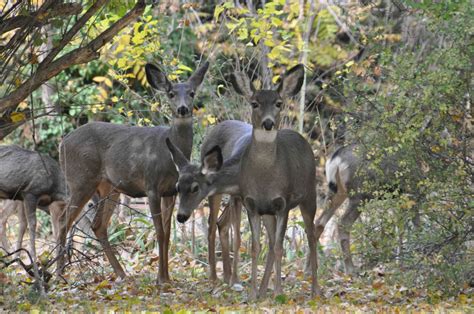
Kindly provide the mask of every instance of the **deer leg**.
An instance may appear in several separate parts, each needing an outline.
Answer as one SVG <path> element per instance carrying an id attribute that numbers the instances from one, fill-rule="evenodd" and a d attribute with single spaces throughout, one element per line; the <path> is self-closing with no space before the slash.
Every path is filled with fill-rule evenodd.
<path id="1" fill-rule="evenodd" d="M 338 233 L 344 260 L 345 272 L 348 274 L 352 274 L 354 271 L 354 267 L 350 250 L 350 231 L 354 222 L 360 216 L 360 212 L 358 208 L 360 201 L 359 199 L 349 199 L 349 204 L 338 225 Z"/>
<path id="2" fill-rule="evenodd" d="M 252 249 L 251 256 L 252 260 L 251 277 L 251 286 L 250 299 L 254 301 L 257 297 L 257 269 L 258 257 L 260 253 L 260 230 L 261 232 L 260 216 L 255 212 L 251 210 L 247 210 L 251 230 L 252 242 Z"/>
<path id="3" fill-rule="evenodd" d="M 99 188 L 99 195 L 102 200 L 99 204 L 96 214 L 93 220 L 91 228 L 99 241 L 115 273 L 121 278 L 125 278 L 126 275 L 116 256 L 116 252 L 112 247 L 108 239 L 108 233 L 107 229 L 109 224 L 110 219 L 118 202 L 120 194 L 114 191 L 111 185 L 102 184 Z"/>
<path id="4" fill-rule="evenodd" d="M 289 211 L 285 210 L 281 212 L 276 216 L 276 234 L 274 254 L 275 254 L 275 286 L 274 295 L 278 295 L 282 294 L 281 279 L 281 266 L 283 254 L 283 245 L 284 237 L 287 227 L 288 217 Z"/>
<path id="5" fill-rule="evenodd" d="M 170 280 L 169 272 L 168 268 L 169 258 L 169 249 L 171 229 L 171 220 L 175 202 L 175 197 L 165 197 L 161 199 L 162 217 L 164 233 L 164 245 L 163 266 L 164 264 L 163 273 L 163 277 L 161 278 L 161 282 L 169 282 Z M 160 260 L 163 258 L 160 256 Z"/>
<path id="6" fill-rule="evenodd" d="M 238 272 L 239 264 L 240 252 L 241 240 L 240 227 L 242 207 L 242 201 L 238 198 L 232 197 L 233 205 L 232 211 L 233 215 L 232 214 L 233 235 L 234 233 L 233 240 L 233 260 L 232 275 L 230 283 L 233 284 L 239 282 Z"/>
<path id="7" fill-rule="evenodd" d="M 315 236 L 316 246 L 324 230 L 326 225 L 330 219 L 331 219 L 335 212 L 341 205 L 347 197 L 345 193 L 339 192 L 335 194 L 330 191 L 327 197 L 325 198 L 323 206 L 323 211 L 321 215 L 316 219 L 315 226 Z M 305 267 L 305 275 L 309 276 L 312 272 L 312 269 L 310 259 L 310 255 L 307 256 Z"/>
<path id="8" fill-rule="evenodd" d="M 217 281 L 216 266 L 216 257 L 215 250 L 216 246 L 215 244 L 217 224 L 217 219 L 220 207 L 222 196 L 220 195 L 209 196 L 209 206 L 210 210 L 208 222 L 208 252 L 209 268 L 210 272 L 209 276 L 211 281 Z"/>
<path id="9" fill-rule="evenodd" d="M 61 275 L 63 271 L 64 265 L 64 249 L 65 249 L 67 233 L 87 202 L 93 195 L 95 192 L 97 185 L 89 183 L 85 183 L 82 187 L 80 186 L 73 189 L 71 187 L 72 194 L 69 202 L 64 211 L 58 219 L 59 221 L 59 229 L 57 237 L 57 242 L 58 246 L 57 251 L 57 267 L 56 271 L 57 275 Z"/>
<path id="10" fill-rule="evenodd" d="M 300 204 L 300 209 L 303 217 L 304 225 L 309 247 L 309 255 L 308 259 L 310 262 L 311 278 L 312 282 L 311 287 L 311 294 L 313 297 L 320 294 L 320 289 L 318 283 L 318 278 L 317 273 L 318 269 L 317 252 L 317 238 L 315 234 L 315 229 L 313 223 L 316 211 L 316 203 L 312 200 L 316 198 L 310 198 L 309 204 L 304 203 Z"/>
<path id="11" fill-rule="evenodd" d="M 154 192 L 148 192 L 147 195 L 149 199 L 150 209 L 151 214 L 157 237 L 159 249 L 159 272 L 157 280 L 158 286 L 161 282 L 165 281 L 167 265 L 163 264 L 165 254 L 164 251 L 164 240 L 165 238 L 161 207 L 161 197 Z"/>
<path id="12" fill-rule="evenodd" d="M 23 240 L 27 227 L 27 221 L 26 210 L 24 202 L 18 202 L 18 203 L 15 201 L 16 208 L 19 221 L 19 226 L 17 240 L 16 246 L 15 250 L 17 251 L 21 249 L 22 247 Z M 18 252 L 16 256 L 18 257 L 20 256 L 20 252 Z"/>
<path id="13" fill-rule="evenodd" d="M 269 215 L 265 215 L 261 217 L 264 225 L 267 232 L 268 241 L 269 245 L 269 250 L 267 255 L 265 269 L 260 288 L 259 293 L 259 297 L 265 297 L 267 292 L 268 286 L 272 271 L 275 261 L 275 251 L 276 229 L 276 217 Z"/>
<path id="14" fill-rule="evenodd" d="M 220 241 L 222 249 L 222 254 L 224 277 L 224 282 L 230 285 L 230 279 L 232 270 L 231 268 L 230 253 L 230 249 L 229 245 L 230 239 L 229 235 L 230 231 L 230 225 L 232 217 L 232 212 L 233 208 L 231 202 L 228 203 L 224 209 L 224 210 L 220 216 L 217 223 Z"/>
<path id="15" fill-rule="evenodd" d="M 337 209 L 339 208 L 346 198 L 346 195 L 338 192 L 337 194 L 330 194 L 325 198 L 323 206 L 323 211 L 321 215 L 316 219 L 315 225 L 316 239 L 318 240 L 323 232 L 325 227 L 328 222 L 332 217 Z"/>
<path id="16" fill-rule="evenodd" d="M 3 249 L 8 252 L 11 250 L 7 235 L 7 229 L 6 227 L 8 218 L 17 210 L 17 203 L 11 200 L 7 200 L 3 202 L 4 207 L 2 211 L 0 211 L 1 215 L 0 226 L 0 235 Z M 18 213 L 18 217 L 20 215 L 19 211 Z"/>
<path id="17" fill-rule="evenodd" d="M 36 264 L 37 258 L 35 245 L 36 231 L 36 208 L 38 200 L 35 196 L 29 195 L 24 195 L 24 207 L 27 221 L 29 229 L 30 253 L 33 265 L 34 276 L 39 286 L 40 295 L 44 295 L 44 290 L 43 281 L 39 273 L 39 269 L 37 263 Z"/>
<path id="18" fill-rule="evenodd" d="M 56 239 L 59 233 L 60 223 L 60 217 L 63 211 L 64 207 L 64 203 L 60 202 L 53 202 L 49 207 L 49 211 L 51 215 L 52 227 L 53 235 Z"/>

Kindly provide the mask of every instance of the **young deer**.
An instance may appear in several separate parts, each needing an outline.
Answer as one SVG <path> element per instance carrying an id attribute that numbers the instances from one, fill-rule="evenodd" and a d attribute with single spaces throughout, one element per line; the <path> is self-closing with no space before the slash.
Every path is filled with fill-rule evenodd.
<path id="1" fill-rule="evenodd" d="M 30 238 L 30 252 L 33 262 L 33 266 L 35 276 L 38 283 L 42 282 L 36 262 L 36 251 L 35 247 L 36 229 L 36 208 L 42 206 L 48 206 L 52 217 L 53 229 L 58 230 L 59 218 L 64 209 L 66 198 L 66 189 L 64 179 L 58 163 L 49 156 L 39 154 L 38 152 L 27 150 L 15 145 L 9 145 L 7 146 L 0 146 L 0 199 L 18 200 L 23 202 L 24 212 L 28 226 Z"/>
<path id="2" fill-rule="evenodd" d="M 179 205 L 177 220 L 182 223 L 188 220 L 193 210 L 197 208 L 204 198 L 209 197 L 210 216 L 209 217 L 208 250 L 211 280 L 216 280 L 215 241 L 216 227 L 219 227 L 219 232 L 222 248 L 224 279 L 226 283 L 233 284 L 238 282 L 238 262 L 240 242 L 241 201 L 239 197 L 238 179 L 240 160 L 243 151 L 250 141 L 252 126 L 241 121 L 229 120 L 220 123 L 211 129 L 205 138 L 201 147 L 201 165 L 190 164 L 188 160 L 180 150 L 171 141 L 166 140 L 176 166 L 179 170 L 179 176 L 177 187 L 179 194 Z M 234 257 L 231 270 L 229 247 L 229 230 L 231 223 L 235 232 L 233 245 Z M 228 206 L 217 221 L 222 195 L 227 194 L 232 195 Z"/>
<path id="3" fill-rule="evenodd" d="M 304 69 L 303 65 L 297 65 L 284 76 L 277 90 L 256 90 L 246 75 L 236 74 L 233 80 L 233 84 L 236 91 L 245 97 L 252 107 L 252 123 L 253 129 L 250 143 L 246 148 L 241 158 L 239 180 L 240 193 L 247 211 L 252 233 L 252 253 L 251 298 L 265 295 L 272 269 L 275 262 L 275 295 L 282 294 L 281 279 L 281 263 L 283 252 L 283 242 L 287 224 L 289 211 L 299 205 L 302 214 L 309 245 L 312 280 L 312 296 L 320 292 L 317 281 L 317 267 L 316 244 L 313 221 L 316 209 L 315 161 L 312 149 L 308 142 L 297 132 L 290 130 L 277 130 L 280 123 L 280 113 L 282 109 L 284 99 L 296 95 L 300 90 L 304 77 Z M 267 258 L 266 267 L 258 295 L 257 293 L 257 259 L 260 252 L 260 219 L 262 215 L 268 232 L 270 249 Z"/>
<path id="4" fill-rule="evenodd" d="M 191 154 L 193 139 L 193 100 L 197 89 L 201 84 L 209 65 L 206 61 L 185 83 L 170 83 L 163 72 L 153 64 L 147 64 L 145 69 L 148 82 L 154 88 L 165 92 L 172 103 L 173 119 L 170 127 L 138 127 L 99 122 L 89 123 L 75 130 L 65 137 L 60 147 L 60 160 L 71 195 L 70 201 L 62 217 L 59 239 L 58 273 L 61 273 L 64 263 L 63 251 L 67 232 L 85 204 L 96 192 L 101 199 L 108 198 L 105 202 L 100 202 L 92 227 L 103 248 L 108 259 L 117 275 L 123 278 L 125 274 L 108 240 L 107 227 L 120 193 L 133 197 L 149 197 L 150 209 L 159 244 L 159 269 L 158 282 L 166 282 L 170 280 L 168 269 L 168 255 L 172 210 L 174 206 L 176 192 L 175 185 L 178 178 L 178 173 L 172 161 L 165 143 L 165 138 L 170 138 L 188 158 Z"/>

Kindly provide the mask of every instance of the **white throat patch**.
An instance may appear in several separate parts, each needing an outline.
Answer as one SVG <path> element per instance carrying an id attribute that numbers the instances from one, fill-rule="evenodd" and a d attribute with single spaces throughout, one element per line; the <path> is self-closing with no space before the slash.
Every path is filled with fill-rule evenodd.
<path id="1" fill-rule="evenodd" d="M 277 130 L 266 131 L 266 130 L 259 129 L 255 129 L 254 132 L 254 136 L 256 141 L 261 142 L 273 142 L 276 140 L 277 134 Z"/>

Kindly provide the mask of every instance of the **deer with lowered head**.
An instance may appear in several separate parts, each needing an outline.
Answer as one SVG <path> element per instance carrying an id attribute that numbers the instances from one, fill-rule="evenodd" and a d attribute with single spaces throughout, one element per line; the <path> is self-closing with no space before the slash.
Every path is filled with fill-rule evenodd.
<path id="1" fill-rule="evenodd" d="M 185 83 L 171 83 L 160 69 L 154 65 L 148 63 L 145 68 L 148 82 L 155 89 L 165 92 L 171 103 L 172 115 L 171 126 L 139 127 L 100 122 L 92 122 L 78 128 L 65 137 L 60 146 L 60 161 L 70 192 L 70 200 L 62 217 L 58 240 L 59 244 L 58 273 L 62 271 L 64 263 L 63 252 L 67 233 L 82 208 L 96 192 L 101 199 L 106 198 L 105 202 L 100 202 L 92 224 L 92 229 L 100 242 L 108 259 L 117 275 L 123 278 L 125 274 L 108 240 L 107 227 L 120 193 L 133 197 L 148 197 L 151 215 L 157 235 L 159 247 L 159 266 L 158 283 L 169 281 L 168 258 L 172 210 L 174 206 L 176 191 L 175 186 L 178 178 L 178 174 L 165 143 L 165 138 L 170 138 L 188 158 L 191 154 L 193 139 L 193 100 L 197 91 L 203 80 L 209 65 L 206 61 L 191 76 Z"/>
<path id="2" fill-rule="evenodd" d="M 210 214 L 209 219 L 208 246 L 208 254 L 210 270 L 210 280 L 216 280 L 215 235 L 217 226 L 222 248 L 223 270 L 224 281 L 229 284 L 234 284 L 238 282 L 238 265 L 240 242 L 241 200 L 239 196 L 238 176 L 240 167 L 240 159 L 244 150 L 251 140 L 252 127 L 248 123 L 234 120 L 228 120 L 220 123 L 212 128 L 205 138 L 201 147 L 201 165 L 191 164 L 181 151 L 168 138 L 167 143 L 174 162 L 179 171 L 179 176 L 177 187 L 179 198 L 179 207 L 177 215 L 177 220 L 182 223 L 188 220 L 193 210 L 197 208 L 204 198 L 209 197 Z M 218 219 L 220 205 L 223 193 L 231 195 L 228 205 Z M 232 265 L 230 260 L 229 237 L 229 230 L 232 225 L 234 233 L 233 249 L 234 255 Z"/>

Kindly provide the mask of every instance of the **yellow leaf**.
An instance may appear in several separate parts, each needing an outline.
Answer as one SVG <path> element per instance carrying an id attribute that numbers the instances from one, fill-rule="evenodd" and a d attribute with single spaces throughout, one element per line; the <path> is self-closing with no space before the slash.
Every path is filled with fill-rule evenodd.
<path id="1" fill-rule="evenodd" d="M 24 114 L 25 113 L 18 112 L 14 112 L 10 115 L 10 119 L 15 123 L 25 120 L 26 118 Z"/>
<path id="2" fill-rule="evenodd" d="M 18 106 L 17 108 L 22 110 L 26 110 L 24 109 L 28 108 L 28 103 L 26 101 L 22 101 Z"/>
<path id="3" fill-rule="evenodd" d="M 104 82 L 106 78 L 107 77 L 101 76 L 97 76 L 93 78 L 93 82 L 94 81 L 98 83 Z"/>
<path id="4" fill-rule="evenodd" d="M 128 111 L 127 114 L 128 117 L 132 117 L 133 115 L 133 111 Z"/>
<path id="5" fill-rule="evenodd" d="M 119 101 L 118 97 L 117 96 L 113 96 L 111 99 L 112 102 L 115 103 Z"/>
<path id="6" fill-rule="evenodd" d="M 192 72 L 192 69 L 189 67 L 183 64 L 179 64 L 178 67 L 178 69 L 190 72 Z"/>
<path id="7" fill-rule="evenodd" d="M 347 67 L 352 67 L 350 66 L 354 65 L 355 62 L 352 60 L 348 62 L 344 65 Z"/>
<path id="8" fill-rule="evenodd" d="M 111 286 L 111 285 L 108 280 L 103 280 L 103 281 L 99 283 L 96 287 L 96 290 L 107 288 L 110 288 Z"/>
<path id="9" fill-rule="evenodd" d="M 208 115 L 206 118 L 209 123 L 209 124 L 213 124 L 217 121 L 216 117 L 212 115 Z"/>

